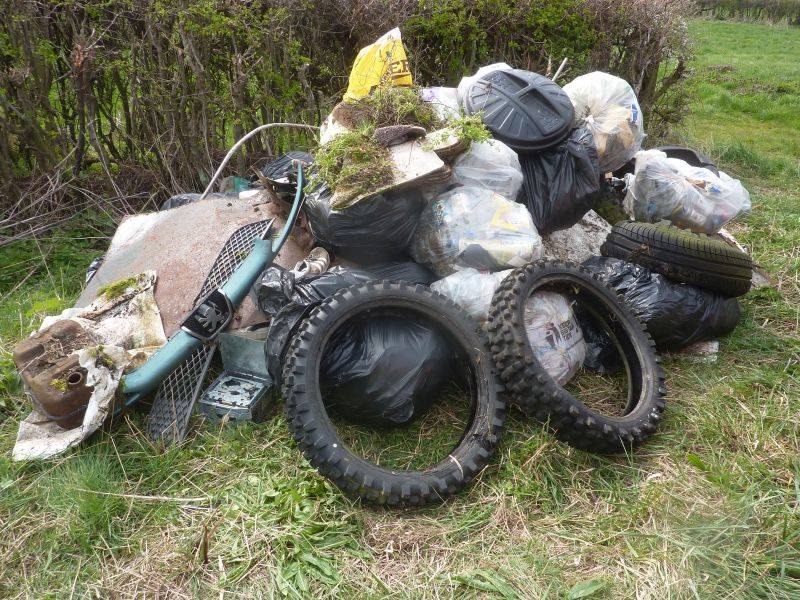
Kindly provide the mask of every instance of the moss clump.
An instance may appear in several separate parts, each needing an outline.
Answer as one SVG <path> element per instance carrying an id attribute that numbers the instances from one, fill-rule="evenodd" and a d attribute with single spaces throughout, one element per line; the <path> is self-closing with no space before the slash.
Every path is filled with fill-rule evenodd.
<path id="1" fill-rule="evenodd" d="M 351 199 L 362 193 L 378 189 L 392 183 L 394 176 L 389 151 L 376 143 L 372 136 L 375 128 L 363 127 L 355 131 L 345 132 L 319 148 L 315 156 L 318 177 L 332 190 Z"/>
<path id="2" fill-rule="evenodd" d="M 417 87 L 405 87 L 381 86 L 372 91 L 369 95 L 354 101 L 340 103 L 334 110 L 334 118 L 348 128 L 357 129 L 362 127 L 375 128 L 398 125 L 414 125 L 423 127 L 429 132 L 444 126 L 431 103 L 423 101 Z"/>
<path id="3" fill-rule="evenodd" d="M 99 346 L 96 360 L 96 364 L 105 368 L 109 370 L 113 370 L 116 366 L 116 364 L 112 357 L 109 356 L 104 350 L 103 346 Z"/>
<path id="4" fill-rule="evenodd" d="M 50 382 L 52 387 L 58 390 L 64 394 L 68 388 L 66 380 L 62 378 L 56 378 Z"/>
<path id="5" fill-rule="evenodd" d="M 105 295 L 107 300 L 113 300 L 123 295 L 128 288 L 137 286 L 137 277 L 130 277 L 102 286 L 98 291 L 98 295 Z"/>
<path id="6" fill-rule="evenodd" d="M 318 149 L 315 155 L 317 177 L 342 199 L 338 203 L 341 207 L 360 195 L 372 192 L 389 185 L 394 181 L 394 173 L 389 150 L 381 146 L 374 138 L 376 128 L 399 125 L 416 125 L 431 131 L 441 128 L 444 124 L 431 104 L 423 101 L 417 87 L 402 87 L 380 86 L 367 96 L 351 102 L 341 102 L 333 111 L 333 118 L 351 131 L 339 135 Z"/>
<path id="7" fill-rule="evenodd" d="M 471 143 L 474 142 L 479 143 L 488 141 L 492 136 L 483 122 L 480 112 L 472 115 L 463 115 L 449 122 L 448 127 L 454 130 L 455 135 L 463 142 Z"/>

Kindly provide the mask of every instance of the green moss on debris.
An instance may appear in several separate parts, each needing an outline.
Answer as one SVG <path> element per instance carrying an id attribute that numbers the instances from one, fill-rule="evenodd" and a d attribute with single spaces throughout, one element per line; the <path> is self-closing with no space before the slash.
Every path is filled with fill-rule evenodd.
<path id="1" fill-rule="evenodd" d="M 105 295 L 107 300 L 113 300 L 123 295 L 128 288 L 137 286 L 137 277 L 130 277 L 102 286 L 98 291 L 98 295 Z"/>
<path id="2" fill-rule="evenodd" d="M 64 393 L 67 391 L 67 383 L 65 379 L 61 378 L 56 378 L 51 381 L 51 386 L 56 389 Z"/>
<path id="3" fill-rule="evenodd" d="M 405 87 L 381 86 L 372 91 L 369 95 L 350 102 L 342 102 L 334 109 L 334 118 L 348 128 L 357 129 L 362 127 L 375 128 L 397 125 L 414 125 L 423 127 L 430 132 L 444 125 L 432 104 L 422 100 L 418 87 Z"/>
<path id="4" fill-rule="evenodd" d="M 378 144 L 373 138 L 374 128 L 363 127 L 355 131 L 345 132 L 319 148 L 315 157 L 318 176 L 330 189 L 354 198 L 361 193 L 379 189 L 391 183 L 394 178 L 389 151 Z"/>
<path id="5" fill-rule="evenodd" d="M 478 143 L 487 141 L 491 138 L 491 134 L 483 122 L 480 112 L 472 115 L 463 115 L 449 122 L 448 127 L 452 129 L 460 141 L 470 143 L 474 142 Z"/>
<path id="6" fill-rule="evenodd" d="M 419 125 L 429 132 L 441 128 L 444 124 L 431 104 L 423 101 L 417 87 L 402 87 L 380 86 L 369 95 L 351 102 L 341 102 L 333 111 L 334 120 L 351 130 L 336 137 L 318 149 L 315 155 L 315 162 L 318 170 L 317 177 L 336 193 L 349 199 L 374 191 L 391 184 L 395 179 L 389 151 L 376 142 L 374 135 L 376 128 L 398 125 Z"/>

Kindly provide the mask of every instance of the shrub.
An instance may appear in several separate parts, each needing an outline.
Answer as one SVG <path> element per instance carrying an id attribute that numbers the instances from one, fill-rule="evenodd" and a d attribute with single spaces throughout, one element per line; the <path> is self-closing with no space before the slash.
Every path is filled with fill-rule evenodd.
<path id="1" fill-rule="evenodd" d="M 688 6 L 687 0 L 400 0 L 310 0 L 301 3 L 293 0 L 69 0 L 59 3 L 8 0 L 0 6 L 0 191 L 5 227 L 34 216 L 40 223 L 68 205 L 72 211 L 108 192 L 118 198 L 155 190 L 163 195 L 201 188 L 231 141 L 259 123 L 285 120 L 318 123 L 341 96 L 356 51 L 393 26 L 401 24 L 418 84 L 452 84 L 485 62 L 503 60 L 520 67 L 551 73 L 563 56 L 570 59 L 566 80 L 590 68 L 606 69 L 629 79 L 640 96 L 646 116 L 677 118 L 658 109 L 666 94 L 684 76 L 687 50 L 682 19 Z M 302 134 L 279 132 L 252 138 L 231 168 L 239 172 L 262 157 L 309 143 Z M 104 188 L 80 193 L 101 178 Z M 23 202 L 16 202 L 27 185 L 29 191 Z M 45 193 L 50 202 L 38 202 Z"/>
<path id="2" fill-rule="evenodd" d="M 772 23 L 787 23 L 791 26 L 800 27 L 800 0 L 700 0 L 698 4 L 703 12 L 719 19 L 738 19 L 748 21 L 766 21 Z"/>

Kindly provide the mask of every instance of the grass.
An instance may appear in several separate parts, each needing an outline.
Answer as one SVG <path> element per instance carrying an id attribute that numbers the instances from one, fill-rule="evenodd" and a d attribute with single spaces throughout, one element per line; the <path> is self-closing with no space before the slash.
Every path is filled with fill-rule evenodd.
<path id="1" fill-rule="evenodd" d="M 3 253 L 0 294 L 0 597 L 13 598 L 120 597 L 289 598 L 629 598 L 800 599 L 800 393 L 798 359 L 800 211 L 800 90 L 800 30 L 749 24 L 700 21 L 689 27 L 698 49 L 692 86 L 693 112 L 680 136 L 707 151 L 732 175 L 742 177 L 753 197 L 753 213 L 731 228 L 779 284 L 743 297 L 741 325 L 722 345 L 717 363 L 696 363 L 684 358 L 665 357 L 664 365 L 670 390 L 667 418 L 657 436 L 631 456 L 601 457 L 577 452 L 555 441 L 542 427 L 512 412 L 502 446 L 492 464 L 467 491 L 442 506 L 411 512 L 376 510 L 345 498 L 306 463 L 295 448 L 278 408 L 264 424 L 221 430 L 206 425 L 181 446 L 158 455 L 144 440 L 136 414 L 111 435 L 103 432 L 67 456 L 51 462 L 20 465 L 9 461 L 18 420 L 27 412 L 7 358 L 14 341 L 30 332 L 44 316 L 68 306 L 77 295 L 83 270 L 103 243 L 82 233 Z M 6 296 L 44 253 L 49 261 L 20 287 Z"/>

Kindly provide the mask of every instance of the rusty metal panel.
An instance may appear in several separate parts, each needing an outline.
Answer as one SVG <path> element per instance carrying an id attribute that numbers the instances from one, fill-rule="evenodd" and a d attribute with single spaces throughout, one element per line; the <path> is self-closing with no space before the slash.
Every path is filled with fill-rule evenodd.
<path id="1" fill-rule="evenodd" d="M 155 296 L 166 335 L 170 336 L 177 330 L 182 320 L 193 309 L 193 303 L 217 257 L 229 237 L 242 226 L 273 217 L 277 217 L 276 228 L 283 227 L 289 206 L 264 191 L 242 193 L 239 198 L 213 198 L 164 211 L 126 217 L 116 231 L 103 264 L 87 285 L 75 306 L 87 306 L 96 296 L 100 287 L 149 270 L 157 271 Z M 295 229 L 274 262 L 289 269 L 305 257 L 313 244 L 303 220 Z M 249 296 L 238 309 L 230 328 L 235 329 L 265 320 Z"/>

